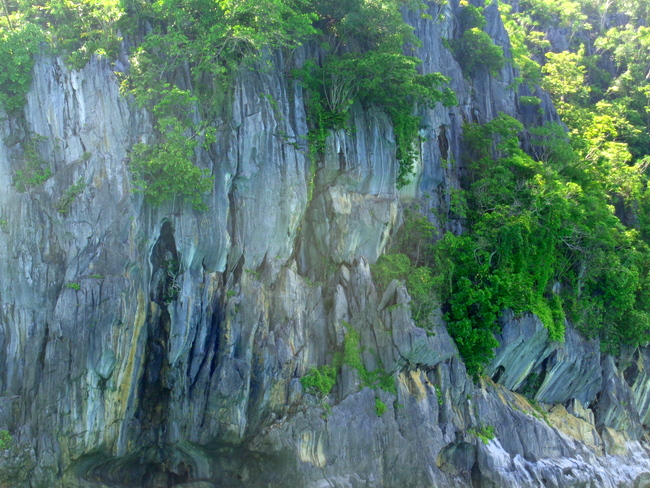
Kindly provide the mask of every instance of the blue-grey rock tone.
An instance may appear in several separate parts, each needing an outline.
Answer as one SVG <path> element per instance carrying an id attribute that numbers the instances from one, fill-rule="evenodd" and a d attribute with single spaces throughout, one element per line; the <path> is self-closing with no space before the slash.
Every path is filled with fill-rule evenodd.
<path id="1" fill-rule="evenodd" d="M 130 148 L 153 137 L 152 116 L 120 93 L 118 75 L 125 65 L 94 57 L 81 71 L 70 71 L 58 57 L 38 57 L 23 120 L 2 116 L 0 130 L 0 428 L 12 433 L 13 447 L 0 453 L 0 487 L 25 488 L 249 488 L 407 488 L 650 487 L 650 348 L 639 348 L 613 359 L 568 325 L 565 343 L 552 343 L 537 316 L 503 313 L 497 355 L 477 384 L 468 375 L 438 310 L 434 333 L 416 327 L 409 312 L 410 298 L 404 284 L 394 280 L 385 291 L 378 288 L 370 270 L 403 221 L 404 208 L 417 202 L 440 231 L 462 231 L 462 221 L 435 217 L 447 214 L 462 172 L 461 141 L 463 122 L 488 122 L 501 111 L 525 122 L 533 117 L 513 87 L 517 72 L 507 63 L 497 78 L 484 71 L 467 80 L 442 40 L 455 32 L 457 2 L 429 4 L 430 19 L 404 12 L 422 43 L 416 50 L 423 73 L 440 72 L 450 77 L 459 105 L 424 110 L 417 172 L 411 184 L 396 190 L 396 144 L 389 116 L 376 108 L 352 107 L 352 131 L 331 131 L 312 183 L 303 87 L 288 74 L 318 50 L 307 44 L 292 53 L 267 53 L 262 66 L 240 68 L 226 119 L 217 121 L 217 142 L 197 154 L 198 165 L 209 170 L 215 181 L 204 212 L 175 201 L 152 208 L 135 188 L 129 168 Z M 350 327 L 359 332 L 362 361 L 370 371 L 380 367 L 396 378 L 396 393 L 364 387 L 356 369 L 344 366 L 331 393 L 323 398 L 306 392 L 299 380 L 314 367 L 331 363 Z M 47 182 L 21 194 L 11 184 L 24 138 L 37 133 L 37 151 L 53 171 Z M 509 41 L 495 5 L 485 8 L 488 34 L 509 53 Z M 66 191 L 79 180 L 85 185 L 65 213 L 56 209 Z M 549 98 L 539 90 L 546 119 L 558 120 Z M 378 416 L 378 401 L 387 409 Z M 173 262 L 179 273 L 168 273 Z"/>

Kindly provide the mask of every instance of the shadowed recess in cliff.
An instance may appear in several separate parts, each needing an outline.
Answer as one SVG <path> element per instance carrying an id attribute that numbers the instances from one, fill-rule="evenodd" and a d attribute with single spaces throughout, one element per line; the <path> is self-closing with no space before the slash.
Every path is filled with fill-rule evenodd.
<path id="1" fill-rule="evenodd" d="M 136 417 L 140 422 L 147 442 L 161 445 L 165 439 L 171 389 L 168 351 L 171 320 L 167 305 L 176 298 L 180 289 L 176 282 L 176 277 L 180 272 L 179 255 L 177 251 L 172 227 L 170 221 L 164 221 L 161 227 L 160 235 L 152 250 L 151 261 L 153 271 L 150 292 L 151 299 L 147 319 L 147 339 L 144 358 L 143 371 L 139 387 L 139 404 Z"/>
<path id="2" fill-rule="evenodd" d="M 85 457 L 77 462 L 76 473 L 83 479 L 87 479 L 89 483 L 100 481 L 102 487 L 106 483 L 123 487 L 154 488 L 169 488 L 182 485 L 196 480 L 206 474 L 201 472 L 200 464 L 205 464 L 205 459 L 195 459 L 197 452 L 187 452 L 181 448 L 168 446 L 158 448 L 150 447 L 141 449 L 127 456 L 116 458 L 105 458 L 98 454 Z"/>
<path id="3" fill-rule="evenodd" d="M 170 222 L 166 220 L 162 224 L 159 237 L 152 250 L 151 257 L 152 270 L 151 293 L 151 299 L 164 308 L 172 301 L 176 299 L 180 290 L 180 285 L 176 279 L 182 273 L 179 254 L 177 250 L 172 226 Z"/>
<path id="4" fill-rule="evenodd" d="M 209 329 L 203 337 L 197 330 L 197 334 L 192 342 L 188 357 L 188 367 L 187 374 L 190 381 L 189 386 L 189 397 L 193 395 L 195 388 L 198 384 L 199 388 L 206 385 L 200 380 L 205 378 L 207 372 L 207 379 L 211 378 L 218 366 L 219 360 L 219 349 L 221 342 L 222 309 L 219 297 L 214 297 L 212 304 L 208 311 L 208 318 L 206 325 Z M 203 393 L 207 394 L 207 390 Z"/>
<path id="5" fill-rule="evenodd" d="M 202 446 L 186 443 L 156 447 L 144 447 L 130 454 L 120 457 L 106 457 L 99 453 L 87 455 L 75 462 L 74 472 L 83 482 L 84 488 L 107 488 L 107 486 L 125 488 L 169 488 L 188 486 L 205 488 L 228 487 L 233 488 L 256 487 L 301 486 L 304 481 L 297 472 L 291 458 L 284 455 L 268 455 L 253 449 L 218 443 Z M 219 483 L 213 483 L 216 477 Z"/>
<path id="6" fill-rule="evenodd" d="M 171 389 L 169 378 L 170 367 L 168 356 L 168 346 L 170 323 L 169 313 L 166 308 L 158 309 L 152 304 L 150 316 L 148 318 L 148 336 L 145 351 L 143 370 L 143 374 L 140 380 L 139 393 L 139 404 L 136 417 L 140 422 L 148 441 L 158 443 L 163 442 L 165 437 Z"/>

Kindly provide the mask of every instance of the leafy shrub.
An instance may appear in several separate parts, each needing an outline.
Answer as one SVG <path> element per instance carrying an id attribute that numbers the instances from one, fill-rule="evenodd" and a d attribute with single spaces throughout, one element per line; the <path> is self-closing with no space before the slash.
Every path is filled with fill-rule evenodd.
<path id="1" fill-rule="evenodd" d="M 468 429 L 468 433 L 477 437 L 485 444 L 488 444 L 490 440 L 493 440 L 496 436 L 494 427 L 490 425 L 479 425 L 481 426 Z"/>
<path id="2" fill-rule="evenodd" d="M 304 376 L 299 380 L 307 393 L 325 396 L 329 394 L 336 382 L 337 371 L 335 367 L 328 365 L 324 365 L 319 368 L 313 368 Z"/>
<path id="3" fill-rule="evenodd" d="M 36 134 L 32 134 L 21 144 L 23 149 L 23 157 L 18 169 L 14 172 L 13 182 L 15 189 L 20 192 L 24 192 L 45 182 L 52 174 L 47 162 L 40 157 L 37 146 L 45 137 Z"/>
<path id="4" fill-rule="evenodd" d="M 31 84 L 33 63 L 34 65 L 33 55 L 38 52 L 39 44 L 44 38 L 39 28 L 30 23 L 11 29 L 0 29 L 0 65 L 2 69 L 0 73 L 0 108 L 11 114 L 17 114 L 25 104 L 25 96 Z"/>
<path id="5" fill-rule="evenodd" d="M 461 2 L 461 8 L 458 15 L 459 25 L 461 34 L 459 38 L 449 42 L 449 46 L 465 74 L 471 77 L 476 75 L 480 70 L 485 69 L 494 76 L 497 76 L 505 64 L 503 48 L 494 44 L 491 38 L 483 29 L 486 25 L 482 10 L 466 2 Z"/>
<path id="6" fill-rule="evenodd" d="M 80 179 L 67 190 L 66 191 L 59 201 L 57 205 L 57 211 L 64 215 L 68 213 L 74 200 L 78 195 L 82 193 L 85 187 L 85 182 Z"/>
<path id="7" fill-rule="evenodd" d="M 464 72 L 471 76 L 476 75 L 482 67 L 494 76 L 498 75 L 505 63 L 503 52 L 503 48 L 495 45 L 487 33 L 477 28 L 472 28 L 464 33 L 458 41 L 452 44 L 456 58 Z"/>
<path id="8" fill-rule="evenodd" d="M 169 117 L 159 121 L 159 125 L 163 130 L 161 143 L 152 146 L 141 144 L 137 144 L 133 147 L 131 169 L 135 177 L 135 183 L 144 194 L 147 201 L 156 206 L 177 197 L 192 204 L 195 209 L 202 210 L 207 209 L 202 199 L 203 194 L 211 190 L 213 185 L 213 179 L 206 170 L 199 168 L 193 164 L 194 152 L 198 142 L 186 136 L 184 128 L 177 119 Z"/>
<path id="9" fill-rule="evenodd" d="M 11 447 L 12 443 L 12 437 L 8 431 L 6 430 L 0 430 L 0 451 L 5 450 Z"/>
<path id="10" fill-rule="evenodd" d="M 384 404 L 377 396 L 375 399 L 375 410 L 378 417 L 382 417 L 385 412 L 386 412 L 387 408 L 386 404 Z"/>
<path id="11" fill-rule="evenodd" d="M 386 254 L 381 256 L 371 268 L 375 282 L 382 288 L 386 288 L 393 279 L 404 280 L 409 274 L 411 270 L 411 262 L 407 255 L 401 254 Z"/>

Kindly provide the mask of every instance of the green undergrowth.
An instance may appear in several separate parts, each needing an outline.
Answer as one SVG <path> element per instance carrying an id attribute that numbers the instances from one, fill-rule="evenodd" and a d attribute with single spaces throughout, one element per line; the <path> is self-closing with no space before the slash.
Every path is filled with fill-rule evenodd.
<path id="1" fill-rule="evenodd" d="M 466 76 L 473 77 L 482 70 L 486 70 L 493 76 L 497 77 L 505 64 L 503 48 L 494 44 L 491 38 L 484 30 L 486 23 L 483 13 L 483 8 L 472 5 L 466 0 L 461 0 L 458 21 L 460 33 L 459 37 L 448 42 L 454 56 Z"/>
<path id="2" fill-rule="evenodd" d="M 41 157 L 38 146 L 45 138 L 37 134 L 32 133 L 27 136 L 24 141 L 20 143 L 22 150 L 22 157 L 20 158 L 18 167 L 15 171 L 13 178 L 13 185 L 18 192 L 25 192 L 45 182 L 52 174 L 49 164 Z"/>
<path id="3" fill-rule="evenodd" d="M 380 389 L 388 393 L 397 394 L 395 378 L 384 370 L 378 357 L 376 359 L 380 366 L 370 372 L 365 366 L 362 355 L 363 350 L 360 344 L 360 333 L 348 323 L 342 323 L 346 330 L 342 350 L 334 352 L 331 365 L 323 365 L 317 368 L 312 368 L 300 380 L 305 392 L 323 398 L 330 394 L 336 383 L 339 371 L 344 365 L 356 371 L 359 377 L 362 388 Z M 382 415 L 386 407 L 384 404 Z"/>
<path id="4" fill-rule="evenodd" d="M 3 429 L 4 430 L 0 430 L 0 450 L 4 450 L 9 449 L 12 445 L 12 441 L 13 443 L 12 437 L 8 431 Z"/>
<path id="5" fill-rule="evenodd" d="M 480 426 L 467 429 L 469 433 L 480 439 L 484 444 L 488 444 L 492 440 L 496 438 L 495 430 L 493 426 L 489 425 L 480 425 Z"/>
<path id="6" fill-rule="evenodd" d="M 529 130 L 527 134 L 536 160 L 520 148 L 519 136 L 525 132 L 523 126 L 511 117 L 500 115 L 485 125 L 470 124 L 463 127 L 468 169 L 462 184 L 464 234 L 447 233 L 434 243 L 435 233 L 425 216 L 415 211 L 408 213 L 404 227 L 396 237 L 390 254 L 381 257 L 372 268 L 374 279 L 382 289 L 394 278 L 404 280 L 412 297 L 411 312 L 417 324 L 425 328 L 429 325 L 432 306 L 441 306 L 448 329 L 456 343 L 470 375 L 478 376 L 498 345 L 494 335 L 499 329 L 498 320 L 503 310 L 510 309 L 516 314 L 535 313 L 547 327 L 551 341 L 562 341 L 567 318 L 586 336 L 599 338 L 604 351 L 616 353 L 621 344 L 635 346 L 648 342 L 650 327 L 649 272 L 650 250 L 639 230 L 625 226 L 616 215 L 607 186 L 607 175 L 598 176 L 593 167 L 586 166 L 560 127 L 551 125 Z"/>
<path id="7" fill-rule="evenodd" d="M 396 182 L 398 188 L 407 184 L 413 172 L 413 163 L 417 155 L 416 143 L 421 118 L 415 114 L 416 107 L 433 107 L 438 101 L 448 107 L 457 103 L 455 96 L 446 85 L 450 80 L 439 73 L 419 74 L 417 68 L 420 60 L 404 54 L 405 45 L 418 46 L 419 40 L 412 34 L 412 28 L 403 21 L 399 8 L 405 2 L 349 0 L 338 9 L 328 2 L 314 2 L 319 19 L 328 18 L 326 23 L 319 22 L 321 44 L 327 54 L 322 62 L 309 61 L 293 74 L 302 81 L 308 92 L 307 106 L 310 124 L 309 140 L 311 157 L 315 158 L 324 151 L 326 139 L 330 130 L 349 129 L 349 112 L 355 101 L 367 107 L 377 106 L 386 112 L 392 121 L 396 142 L 396 158 L 399 163 Z"/>

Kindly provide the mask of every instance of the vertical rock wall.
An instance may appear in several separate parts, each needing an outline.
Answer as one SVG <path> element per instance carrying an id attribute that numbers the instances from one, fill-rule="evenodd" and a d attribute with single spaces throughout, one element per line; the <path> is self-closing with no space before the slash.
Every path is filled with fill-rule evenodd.
<path id="1" fill-rule="evenodd" d="M 646 351 L 634 351 L 625 369 L 575 334 L 561 347 L 549 343 L 536 320 L 504 319 L 503 344 L 491 369 L 493 381 L 471 382 L 443 325 L 428 333 L 412 324 L 405 287 L 394 281 L 385 291 L 374 284 L 369 267 L 385 249 L 400 222 L 403 206 L 412 202 L 437 210 L 432 216 L 440 230 L 462 230 L 458 220 L 434 217 L 448 214 L 450 196 L 462 173 L 461 135 L 463 122 L 486 122 L 501 111 L 520 118 L 510 64 L 496 79 L 485 72 L 467 80 L 441 40 L 455 35 L 455 4 L 429 6 L 433 21 L 405 14 L 424 44 L 416 50 L 424 73 L 441 71 L 450 78 L 460 106 L 423 111 L 418 173 L 412 184 L 398 192 L 395 188 L 395 141 L 388 117 L 377 109 L 352 108 L 354 131 L 330 133 L 325 153 L 312 176 L 306 145 L 307 124 L 302 87 L 286 73 L 307 58 L 307 47 L 286 60 L 280 53 L 267 57 L 264 69 L 243 70 L 236 82 L 230 115 L 219 122 L 217 143 L 199 155 L 199 165 L 210 170 L 215 182 L 205 213 L 174 202 L 151 209 L 132 186 L 128 165 L 131 145 L 152 137 L 150 116 L 120 95 L 113 65 L 95 58 L 82 71 L 70 72 L 58 59 L 38 58 L 23 120 L 3 119 L 0 133 L 0 242 L 0 427 L 11 431 L 15 446 L 0 458 L 0 485 L 20 487 L 193 486 L 277 487 L 582 486 L 595 479 L 600 487 L 632 482 L 650 469 L 640 438 L 649 413 Z M 382 369 L 396 378 L 396 392 L 365 387 L 359 371 L 346 365 L 326 399 L 305 393 L 299 379 L 345 349 L 352 328 L 359 333 L 359 357 L 368 370 Z M 54 174 L 43 184 L 23 194 L 10 185 L 29 134 Z M 532 372 L 546 375 L 534 396 L 538 401 L 563 404 L 538 411 L 512 390 L 522 387 Z M 508 41 L 495 6 L 486 7 L 487 31 L 507 52 Z M 58 205 L 72 185 L 85 184 L 64 213 Z"/>

